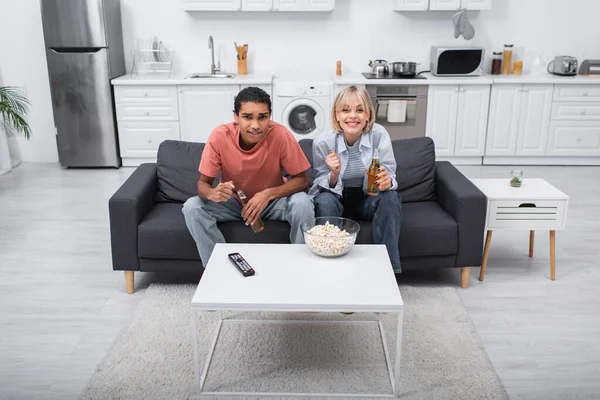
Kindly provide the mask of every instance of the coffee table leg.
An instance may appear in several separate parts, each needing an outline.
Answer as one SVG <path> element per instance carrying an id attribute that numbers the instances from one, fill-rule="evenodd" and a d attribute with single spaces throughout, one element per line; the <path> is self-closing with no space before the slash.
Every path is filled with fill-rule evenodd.
<path id="1" fill-rule="evenodd" d="M 195 385 L 199 392 L 201 391 L 200 382 L 199 362 L 198 345 L 198 339 L 197 318 L 197 314 L 196 310 L 192 309 L 192 335 L 193 339 L 194 361 L 194 373 Z"/>
<path id="2" fill-rule="evenodd" d="M 534 235 L 535 231 L 534 230 L 530 230 L 529 247 L 529 256 L 530 258 L 533 257 L 534 247 Z"/>
<path id="3" fill-rule="evenodd" d="M 480 271 L 479 280 L 482 281 L 484 280 L 485 271 L 487 266 L 487 262 L 488 258 L 490 245 L 492 237 L 492 230 L 488 230 L 486 236 L 484 250 L 482 263 Z"/>
<path id="4" fill-rule="evenodd" d="M 398 313 L 397 339 L 397 343 L 395 365 L 395 371 L 394 378 L 395 376 L 394 392 L 394 396 L 399 397 L 400 393 L 400 365 L 402 344 L 403 330 L 403 311 Z"/>
<path id="5" fill-rule="evenodd" d="M 553 282 L 555 279 L 555 230 L 550 230 L 550 278 Z"/>

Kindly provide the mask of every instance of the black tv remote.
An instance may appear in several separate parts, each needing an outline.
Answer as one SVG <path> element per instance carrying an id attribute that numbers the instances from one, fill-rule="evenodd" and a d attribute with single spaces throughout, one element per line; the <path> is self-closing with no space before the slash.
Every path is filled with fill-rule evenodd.
<path id="1" fill-rule="evenodd" d="M 242 256 L 238 253 L 232 253 L 227 255 L 230 260 L 242 274 L 245 277 L 252 276 L 256 273 L 255 272 L 252 268 Z"/>

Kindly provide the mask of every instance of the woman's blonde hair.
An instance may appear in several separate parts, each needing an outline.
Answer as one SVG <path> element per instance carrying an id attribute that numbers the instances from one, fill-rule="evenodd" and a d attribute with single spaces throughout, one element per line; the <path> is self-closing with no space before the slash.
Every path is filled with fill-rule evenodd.
<path id="1" fill-rule="evenodd" d="M 334 102 L 331 114 L 331 124 L 333 129 L 339 134 L 342 130 L 335 113 L 342 110 L 344 106 L 355 103 L 357 99 L 359 103 L 363 105 L 368 115 L 366 123 L 363 132 L 369 132 L 375 122 L 375 111 L 369 95 L 366 89 L 361 86 L 348 86 L 338 93 Z"/>

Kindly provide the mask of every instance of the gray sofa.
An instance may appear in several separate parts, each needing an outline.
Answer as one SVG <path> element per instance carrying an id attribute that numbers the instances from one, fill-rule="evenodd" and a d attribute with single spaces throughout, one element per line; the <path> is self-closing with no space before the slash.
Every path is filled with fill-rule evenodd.
<path id="1" fill-rule="evenodd" d="M 199 273 L 203 270 L 195 244 L 186 227 L 181 209 L 184 201 L 196 193 L 196 183 L 199 177 L 198 168 L 204 144 L 179 141 L 164 141 L 159 147 L 157 162 L 140 165 L 109 200 L 110 228 L 113 269 L 125 271 L 127 292 L 132 293 L 134 288 L 134 271 L 187 271 Z M 418 269 L 461 267 L 461 287 L 468 287 L 470 266 L 481 266 L 484 224 L 486 213 L 486 197 L 449 162 L 435 162 L 434 141 L 424 137 L 392 142 L 397 163 L 397 177 L 403 205 L 401 234 L 399 245 L 403 271 Z M 289 243 L 289 226 L 286 222 L 265 221 L 265 230 L 257 235 L 240 220 L 218 224 L 227 242 L 270 243 Z M 372 227 L 370 221 L 359 221 L 361 226 L 356 244 L 372 243 Z M 300 140 L 301 146 L 312 165 L 312 139 Z M 310 184 L 314 178 L 315 170 L 309 171 Z"/>

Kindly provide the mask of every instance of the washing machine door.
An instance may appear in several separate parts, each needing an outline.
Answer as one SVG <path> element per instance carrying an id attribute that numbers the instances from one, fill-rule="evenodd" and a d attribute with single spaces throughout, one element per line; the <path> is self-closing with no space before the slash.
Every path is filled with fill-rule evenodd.
<path id="1" fill-rule="evenodd" d="M 316 102 L 310 99 L 297 99 L 288 104 L 283 113 L 282 122 L 294 135 L 297 139 L 308 138 L 314 138 L 325 129 L 325 110 Z"/>

